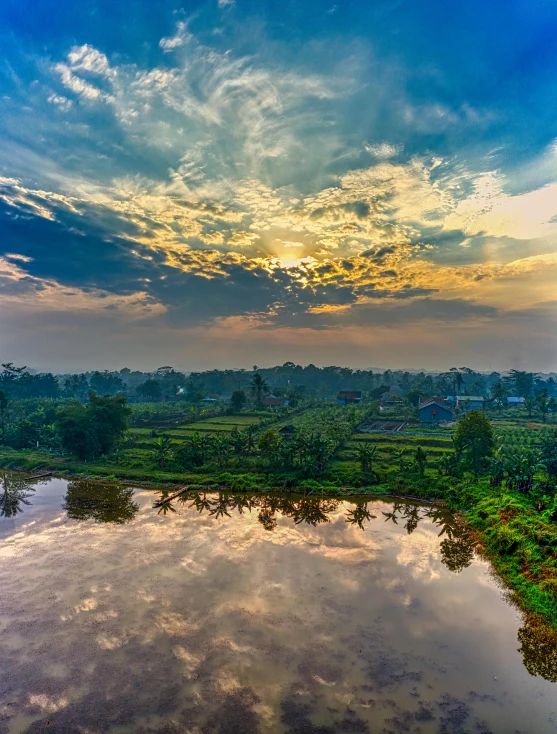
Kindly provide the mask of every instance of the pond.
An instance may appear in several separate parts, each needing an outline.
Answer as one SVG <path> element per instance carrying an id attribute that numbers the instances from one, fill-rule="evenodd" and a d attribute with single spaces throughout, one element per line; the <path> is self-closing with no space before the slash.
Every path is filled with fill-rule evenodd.
<path id="1" fill-rule="evenodd" d="M 557 732 L 557 696 L 545 650 L 521 625 L 521 615 L 507 602 L 487 563 L 476 556 L 470 536 L 450 515 L 430 506 L 378 500 L 354 502 L 291 496 L 191 494 L 157 508 L 158 492 L 81 481 L 41 480 L 33 484 L 8 475 L 0 500 L 0 733 L 46 732 L 196 734 L 270 732 L 328 734 L 350 732 Z"/>

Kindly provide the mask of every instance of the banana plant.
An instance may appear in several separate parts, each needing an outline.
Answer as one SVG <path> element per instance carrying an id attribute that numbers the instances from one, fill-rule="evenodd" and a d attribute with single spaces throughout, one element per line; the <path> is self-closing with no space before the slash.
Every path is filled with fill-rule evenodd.
<path id="1" fill-rule="evenodd" d="M 170 437 L 166 436 L 162 436 L 156 439 L 152 452 L 152 456 L 160 468 L 171 458 L 173 453 L 171 448 L 172 444 Z"/>

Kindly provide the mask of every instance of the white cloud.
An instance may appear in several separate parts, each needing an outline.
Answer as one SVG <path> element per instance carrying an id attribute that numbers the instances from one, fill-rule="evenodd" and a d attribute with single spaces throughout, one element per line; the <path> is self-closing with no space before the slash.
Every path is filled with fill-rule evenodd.
<path id="1" fill-rule="evenodd" d="M 472 195 L 459 203 L 454 212 L 445 222 L 445 228 L 461 228 L 469 235 L 482 233 L 495 237 L 506 237 L 525 240 L 553 236 L 557 236 L 557 183 L 548 184 L 529 192 L 513 195 L 505 193 L 506 178 L 496 171 L 491 171 L 478 177 Z"/>
<path id="2" fill-rule="evenodd" d="M 218 4 L 219 8 L 223 8 L 230 7 L 235 5 L 235 0 L 218 0 Z"/>
<path id="3" fill-rule="evenodd" d="M 65 111 L 69 110 L 73 105 L 72 101 L 63 96 L 55 94 L 51 94 L 48 98 L 49 103 L 57 105 L 61 110 Z"/>
<path id="4" fill-rule="evenodd" d="M 402 151 L 403 147 L 400 145 L 392 145 L 386 142 L 375 144 L 364 144 L 364 150 L 379 159 L 388 159 L 396 156 Z"/>
<path id="5" fill-rule="evenodd" d="M 110 66 L 107 58 L 104 54 L 93 47 L 86 44 L 81 46 L 73 46 L 68 55 L 68 61 L 73 71 L 85 71 L 97 75 L 109 78 L 113 75 L 113 71 Z"/>
<path id="6" fill-rule="evenodd" d="M 164 37 L 159 41 L 159 45 L 163 50 L 166 53 L 170 52 L 175 49 L 185 45 L 192 37 L 188 32 L 186 23 L 181 21 L 177 23 L 175 36 L 169 37 Z"/>
<path id="7" fill-rule="evenodd" d="M 73 73 L 69 66 L 63 63 L 59 63 L 54 66 L 54 69 L 60 76 L 62 84 L 68 89 L 76 94 L 83 99 L 90 102 L 97 101 L 103 101 L 107 102 L 112 100 L 111 96 L 105 93 L 101 90 L 85 80 Z"/>

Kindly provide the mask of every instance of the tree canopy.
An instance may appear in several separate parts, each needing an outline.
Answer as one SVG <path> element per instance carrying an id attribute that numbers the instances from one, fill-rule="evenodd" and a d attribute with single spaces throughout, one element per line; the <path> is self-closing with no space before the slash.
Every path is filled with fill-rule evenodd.
<path id="1" fill-rule="evenodd" d="M 455 434 L 454 442 L 455 450 L 461 453 L 476 478 L 486 467 L 487 459 L 492 456 L 495 445 L 495 438 L 493 429 L 487 417 L 483 412 L 472 410 L 459 422 Z"/>
<path id="2" fill-rule="evenodd" d="M 109 453 L 128 427 L 128 419 L 131 412 L 125 395 L 107 396 L 100 396 L 90 393 L 88 405 L 75 401 L 59 410 L 56 419 L 56 429 L 62 445 L 66 449 L 77 454 L 78 458 L 85 459 Z"/>

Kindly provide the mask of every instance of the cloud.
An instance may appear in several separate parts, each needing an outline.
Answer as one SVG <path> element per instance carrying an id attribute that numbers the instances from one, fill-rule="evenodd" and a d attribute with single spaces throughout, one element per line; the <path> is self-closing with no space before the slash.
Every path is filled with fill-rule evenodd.
<path id="1" fill-rule="evenodd" d="M 48 74 L 37 65 L 37 82 L 27 102 L 44 106 L 6 142 L 4 156 L 19 178 L 0 181 L 1 220 L 6 267 L 4 277 L 14 300 L 27 289 L 45 302 L 78 300 L 92 309 L 109 306 L 174 329 L 209 327 L 230 318 L 267 329 L 379 328 L 414 323 L 470 323 L 476 328 L 501 318 L 513 298 L 511 280 L 521 280 L 519 311 L 548 298 L 550 276 L 556 269 L 557 168 L 553 146 L 540 159 L 543 176 L 535 178 L 533 161 L 524 177 L 497 165 L 493 156 L 469 161 L 465 152 L 437 152 L 438 142 L 490 125 L 489 116 L 472 103 L 412 97 L 406 89 L 409 73 L 355 45 L 334 53 L 315 44 L 294 58 L 262 43 L 256 55 L 226 35 L 233 14 L 222 13 L 222 35 L 194 33 L 183 20 L 148 53 L 106 52 L 86 42 L 56 56 Z"/>
<path id="2" fill-rule="evenodd" d="M 186 22 L 181 21 L 176 24 L 176 32 L 174 36 L 170 37 L 164 37 L 159 41 L 159 45 L 166 54 L 186 44 L 192 37 L 188 31 Z"/>
<path id="3" fill-rule="evenodd" d="M 75 75 L 69 66 L 63 63 L 59 63 L 54 66 L 54 71 L 58 73 L 62 83 L 65 88 L 79 96 L 82 100 L 90 102 L 102 101 L 107 102 L 112 101 L 112 97 L 104 92 L 100 89 L 79 76 Z"/>
<path id="4" fill-rule="evenodd" d="M 403 149 L 403 145 L 393 145 L 386 142 L 375 144 L 364 144 L 364 150 L 376 158 L 381 159 L 387 159 L 392 158 L 400 154 Z"/>
<path id="5" fill-rule="evenodd" d="M 114 73 L 110 66 L 106 55 L 91 46 L 86 44 L 81 46 L 74 46 L 69 52 L 67 57 L 72 70 L 86 72 L 107 78 L 111 78 Z"/>
<path id="6" fill-rule="evenodd" d="M 48 98 L 49 102 L 56 105 L 64 111 L 68 111 L 72 106 L 72 101 L 61 95 L 51 94 Z"/>

